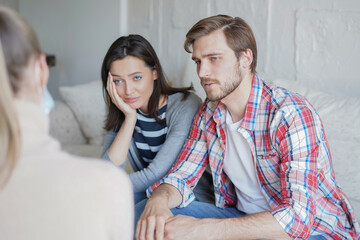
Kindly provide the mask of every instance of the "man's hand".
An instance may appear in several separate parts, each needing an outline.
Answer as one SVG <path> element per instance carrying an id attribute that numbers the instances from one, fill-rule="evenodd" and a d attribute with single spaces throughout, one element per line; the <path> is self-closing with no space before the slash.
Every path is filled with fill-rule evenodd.
<path id="1" fill-rule="evenodd" d="M 204 223 L 209 220 L 199 219 L 193 217 L 181 215 L 177 215 L 172 217 L 171 217 L 166 221 L 164 239 L 167 240 L 179 240 L 177 239 L 185 240 L 189 239 L 190 240 L 197 239 L 201 240 L 202 239 L 211 239 L 207 235 L 211 230 L 211 225 Z"/>
<path id="2" fill-rule="evenodd" d="M 167 219 L 173 216 L 172 212 L 169 209 L 180 205 L 182 200 L 182 196 L 178 189 L 171 185 L 167 184 L 162 184 L 156 188 L 149 199 L 141 216 L 137 224 L 135 235 L 136 239 L 141 240 L 153 240 L 155 235 L 155 240 L 164 240 L 164 233 L 165 223 Z"/>
<path id="3" fill-rule="evenodd" d="M 168 218 L 173 216 L 173 215 L 168 207 L 167 201 L 162 201 L 159 199 L 152 199 L 150 198 L 147 203 L 143 212 L 137 224 L 135 236 L 137 240 L 154 240 L 152 239 L 160 240 L 164 239 L 164 233 L 165 223 Z"/>

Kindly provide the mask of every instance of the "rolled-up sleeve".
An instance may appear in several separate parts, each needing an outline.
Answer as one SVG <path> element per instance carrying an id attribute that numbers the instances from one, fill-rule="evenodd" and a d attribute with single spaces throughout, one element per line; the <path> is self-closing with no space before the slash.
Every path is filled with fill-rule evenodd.
<path id="1" fill-rule="evenodd" d="M 280 154 L 281 161 L 280 166 L 280 183 L 282 204 L 271 211 L 273 215 L 288 234 L 293 238 L 307 239 L 310 235 L 316 212 L 316 208 L 315 204 L 318 185 L 318 163 L 328 158 L 325 145 L 322 125 L 319 116 L 306 106 L 302 106 L 292 109 L 287 109 L 276 116 L 279 123 L 276 127 L 276 142 L 277 150 Z"/>

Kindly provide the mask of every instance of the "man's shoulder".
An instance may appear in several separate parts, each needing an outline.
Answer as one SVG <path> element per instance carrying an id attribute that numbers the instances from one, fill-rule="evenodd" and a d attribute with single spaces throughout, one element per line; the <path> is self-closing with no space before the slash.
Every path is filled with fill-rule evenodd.
<path id="1" fill-rule="evenodd" d="M 298 93 L 289 90 L 280 86 L 275 85 L 271 83 L 264 81 L 263 82 L 263 88 L 262 99 L 273 108 L 281 109 L 285 110 L 304 108 L 309 108 L 313 109 L 312 105 L 309 102 L 305 97 Z"/>

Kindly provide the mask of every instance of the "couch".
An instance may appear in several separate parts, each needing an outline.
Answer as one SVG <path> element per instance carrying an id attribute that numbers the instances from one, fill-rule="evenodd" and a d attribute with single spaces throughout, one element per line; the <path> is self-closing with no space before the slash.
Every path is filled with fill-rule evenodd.
<path id="1" fill-rule="evenodd" d="M 323 121 L 326 135 L 329 142 L 331 152 L 337 181 L 350 200 L 355 210 L 356 217 L 360 220 L 360 192 L 357 187 L 360 182 L 360 97 L 356 98 L 349 98 L 332 95 L 311 89 L 302 87 L 294 81 L 267 77 L 263 79 L 299 93 L 306 97 L 317 110 Z M 64 150 L 77 155 L 91 157 L 100 157 L 105 133 L 103 129 L 104 121 L 106 114 L 106 109 L 102 94 L 101 85 L 101 80 L 91 82 L 71 87 L 60 87 L 60 93 L 63 100 L 57 101 L 53 110 L 50 115 L 50 133 L 60 141 Z M 193 83 L 198 92 L 201 97 L 205 96 L 203 91 L 200 87 L 194 69 L 189 73 L 185 72 L 183 85 L 190 85 L 189 79 L 195 79 Z M 131 168 L 127 165 L 127 171 L 130 172 Z"/>

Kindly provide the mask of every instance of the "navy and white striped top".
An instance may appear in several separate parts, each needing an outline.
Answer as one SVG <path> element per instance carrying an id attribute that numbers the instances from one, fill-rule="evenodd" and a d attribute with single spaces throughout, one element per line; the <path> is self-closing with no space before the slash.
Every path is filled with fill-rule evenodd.
<path id="1" fill-rule="evenodd" d="M 137 121 L 135 126 L 135 130 L 133 135 L 136 146 L 142 157 L 142 159 L 146 165 L 152 162 L 160 148 L 165 141 L 168 128 L 166 122 L 162 124 L 157 123 L 155 119 L 150 117 L 149 115 L 142 113 L 139 108 L 137 111 Z M 166 113 L 166 109 L 167 105 L 164 105 L 159 111 L 159 118 L 165 120 Z"/>

